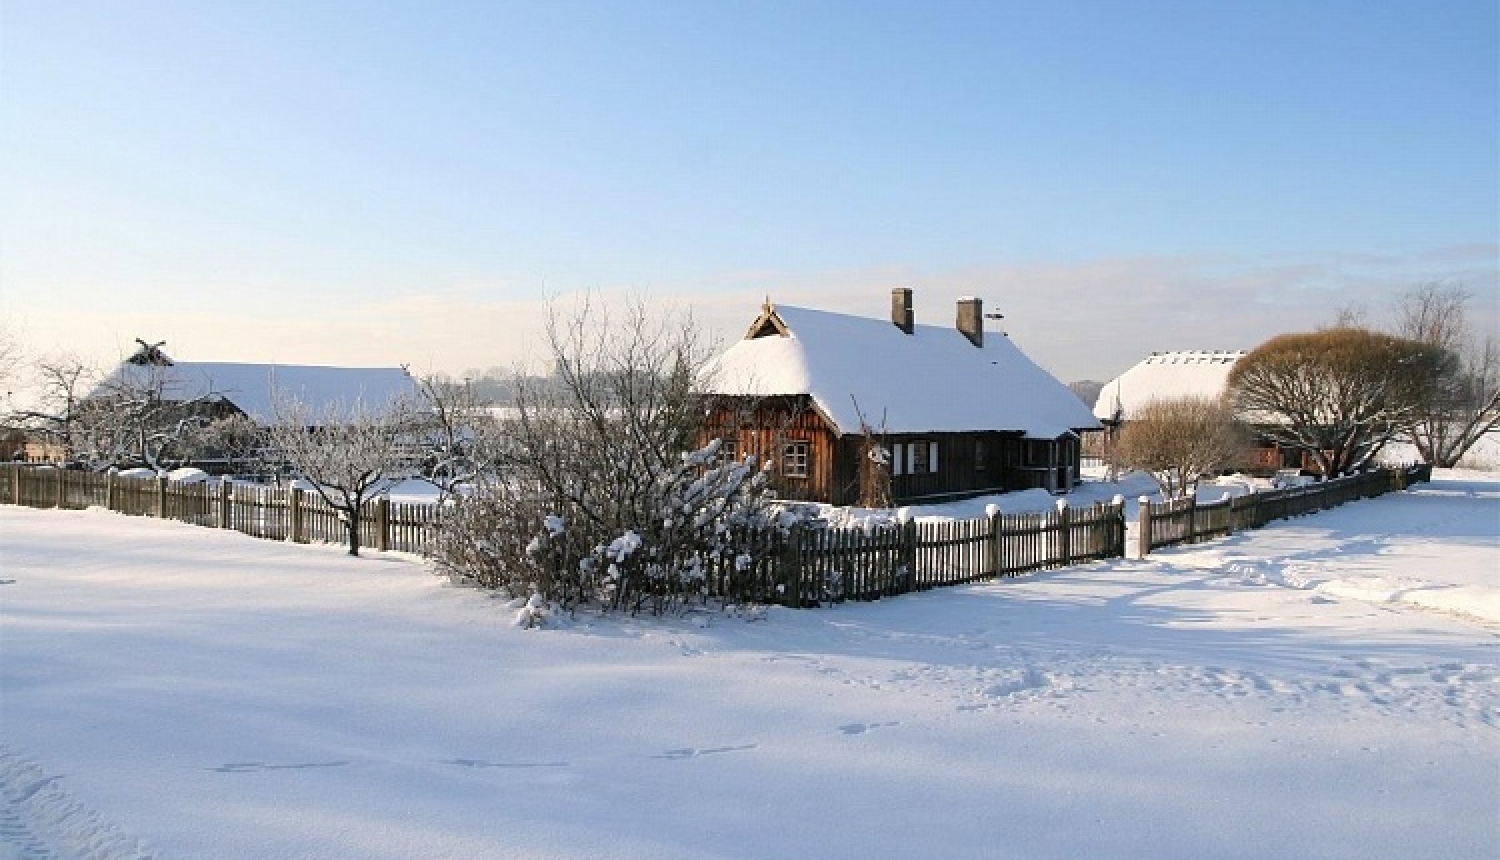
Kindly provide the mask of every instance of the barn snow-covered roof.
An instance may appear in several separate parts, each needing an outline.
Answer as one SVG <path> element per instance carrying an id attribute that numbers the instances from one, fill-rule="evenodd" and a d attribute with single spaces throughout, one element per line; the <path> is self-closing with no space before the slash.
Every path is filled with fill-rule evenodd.
<path id="1" fill-rule="evenodd" d="M 716 394 L 755 396 L 808 395 L 842 435 L 860 432 L 860 412 L 872 428 L 894 433 L 1005 431 L 1052 440 L 1070 432 L 1099 428 L 1087 408 L 1071 391 L 1030 360 L 1007 336 L 991 333 L 978 348 L 956 328 L 917 324 L 909 335 L 889 321 L 769 303 L 748 334 L 708 366 L 705 386 Z"/>
<path id="2" fill-rule="evenodd" d="M 398 397 L 409 397 L 415 393 L 414 381 L 404 368 L 358 368 L 292 365 L 175 361 L 169 365 L 136 364 L 126 361 L 97 387 L 94 394 L 161 383 L 163 398 L 176 401 L 190 401 L 203 398 L 228 401 L 259 424 L 274 421 L 277 402 L 296 401 L 306 405 L 313 416 L 335 405 L 349 406 L 357 401 L 377 412 Z"/>
<path id="3" fill-rule="evenodd" d="M 1103 421 L 1123 420 L 1152 400 L 1177 399 L 1187 397 L 1219 397 L 1225 390 L 1228 376 L 1235 363 L 1247 353 L 1241 351 L 1175 351 L 1154 353 L 1105 385 L 1101 390 L 1093 410 L 1093 415 Z"/>

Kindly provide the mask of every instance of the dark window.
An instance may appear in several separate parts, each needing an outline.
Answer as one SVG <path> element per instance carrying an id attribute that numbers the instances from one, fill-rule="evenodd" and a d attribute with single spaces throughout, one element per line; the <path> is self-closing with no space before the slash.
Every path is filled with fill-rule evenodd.
<path id="1" fill-rule="evenodd" d="M 927 440 L 917 440 L 909 444 L 910 460 L 910 473 L 915 474 L 927 474 L 931 472 L 931 442 Z"/>
<path id="2" fill-rule="evenodd" d="M 737 439 L 722 439 L 719 452 L 722 462 L 736 462 L 739 460 Z"/>

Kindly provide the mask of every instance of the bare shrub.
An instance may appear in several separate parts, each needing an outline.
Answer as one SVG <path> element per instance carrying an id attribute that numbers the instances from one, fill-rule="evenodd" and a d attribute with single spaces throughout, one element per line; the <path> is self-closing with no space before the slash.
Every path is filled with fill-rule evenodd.
<path id="1" fill-rule="evenodd" d="M 604 310 L 586 303 L 571 315 L 549 314 L 548 345 L 554 375 L 541 379 L 518 373 L 513 382 L 514 401 L 486 447 L 484 476 L 450 507 L 434 557 L 443 569 L 519 597 L 536 592 L 565 607 L 592 604 L 631 611 L 669 612 L 707 594 L 709 579 L 746 569 L 763 549 L 761 536 L 773 520 L 765 490 L 766 477 L 752 456 L 737 461 L 720 458 L 718 441 L 701 448 L 696 445 L 706 415 L 696 376 L 706 357 L 691 320 L 672 314 L 654 314 L 637 299 L 615 325 Z"/>
<path id="2" fill-rule="evenodd" d="M 1245 462 L 1248 442 L 1246 434 L 1235 421 L 1232 407 L 1221 398 L 1187 397 L 1149 401 L 1124 425 L 1113 453 L 1120 466 L 1150 472 L 1165 498 L 1184 497 L 1194 492 L 1201 476 L 1214 474 L 1240 466 Z"/>

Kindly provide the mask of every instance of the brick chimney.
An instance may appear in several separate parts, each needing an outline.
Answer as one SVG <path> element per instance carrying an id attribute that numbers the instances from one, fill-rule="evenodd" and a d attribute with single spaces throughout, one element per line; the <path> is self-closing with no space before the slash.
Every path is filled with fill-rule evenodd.
<path id="1" fill-rule="evenodd" d="M 914 329 L 913 292 L 911 288 L 893 288 L 891 296 L 891 318 L 893 323 L 906 334 L 911 335 Z"/>
<path id="2" fill-rule="evenodd" d="M 959 332 L 963 334 L 977 347 L 982 347 L 984 336 L 982 299 L 973 297 L 965 297 L 957 300 L 956 327 Z"/>

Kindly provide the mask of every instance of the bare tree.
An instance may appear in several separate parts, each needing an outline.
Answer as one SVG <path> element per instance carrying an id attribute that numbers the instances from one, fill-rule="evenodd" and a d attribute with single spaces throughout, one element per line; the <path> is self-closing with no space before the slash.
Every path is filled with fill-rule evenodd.
<path id="1" fill-rule="evenodd" d="M 1248 436 L 1235 419 L 1233 407 L 1223 398 L 1186 397 L 1149 401 L 1123 425 L 1113 454 L 1121 467 L 1146 471 L 1152 475 L 1165 498 L 1185 497 L 1195 492 L 1200 477 L 1240 466 L 1246 461 Z"/>
<path id="2" fill-rule="evenodd" d="M 489 402 L 469 380 L 457 381 L 435 374 L 418 380 L 418 395 L 421 407 L 416 430 L 417 442 L 424 449 L 421 477 L 438 489 L 441 502 L 473 485 L 478 478 L 485 459 L 483 451 L 486 441 L 495 438 L 492 429 L 494 419 Z"/>
<path id="3" fill-rule="evenodd" d="M 81 461 L 92 468 L 144 466 L 159 471 L 185 463 L 191 456 L 191 440 L 216 417 L 220 398 L 211 389 L 186 394 L 168 365 L 133 361 L 125 363 L 79 401 L 72 423 L 72 438 Z"/>
<path id="4" fill-rule="evenodd" d="M 193 408 L 194 404 L 175 402 L 162 397 L 162 383 L 158 374 L 152 373 L 149 378 L 136 383 L 109 385 L 91 395 L 85 402 L 83 412 L 90 442 L 90 454 L 95 467 L 110 466 L 124 467 L 143 466 L 159 471 L 170 467 L 183 458 L 185 441 L 209 420 Z"/>
<path id="5" fill-rule="evenodd" d="M 304 401 L 286 398 L 275 403 L 275 417 L 268 430 L 276 456 L 283 458 L 292 472 L 309 483 L 317 494 L 337 513 L 345 529 L 349 555 L 360 554 L 359 514 L 363 506 L 411 472 L 408 444 L 414 428 L 413 407 L 407 399 L 397 398 L 388 403 L 372 406 L 359 399 L 346 403 L 334 403 L 315 409 Z"/>
<path id="6" fill-rule="evenodd" d="M 1343 328 L 1366 328 L 1368 324 L 1369 312 L 1364 303 L 1357 300 L 1352 300 L 1337 309 L 1334 314 L 1333 324 L 1324 327 L 1323 330 Z"/>
<path id="7" fill-rule="evenodd" d="M 60 449 L 66 462 L 93 469 L 144 466 L 159 470 L 205 459 L 244 463 L 255 459 L 264 440 L 249 419 L 230 408 L 212 390 L 186 394 L 181 380 L 172 376 L 170 366 L 129 362 L 100 382 L 96 368 L 73 354 L 62 354 L 40 358 L 32 367 L 39 402 L 16 415 L 42 438 Z"/>
<path id="8" fill-rule="evenodd" d="M 555 374 L 548 380 L 517 374 L 511 411 L 500 426 L 494 468 L 485 470 L 472 493 L 454 503 L 437 551 L 440 566 L 519 596 L 537 592 L 567 607 L 591 602 L 611 608 L 665 612 L 704 592 L 707 577 L 726 568 L 745 571 L 758 550 L 748 536 L 769 521 L 764 494 L 766 476 L 753 457 L 723 457 L 719 440 L 699 447 L 706 403 L 697 391 L 698 371 L 707 355 L 689 318 L 654 311 L 635 299 L 617 324 L 601 309 L 586 303 L 571 316 L 549 313 L 548 343 Z"/>
<path id="9" fill-rule="evenodd" d="M 1443 350 L 1453 357 L 1430 382 L 1409 434 L 1423 461 L 1439 467 L 1453 467 L 1480 438 L 1500 425 L 1500 347 L 1493 336 L 1477 337 L 1469 322 L 1467 311 L 1470 295 L 1463 287 L 1425 282 L 1404 293 L 1398 303 L 1397 334 Z"/>
<path id="10" fill-rule="evenodd" d="M 11 383 L 23 369 L 25 352 L 20 334 L 12 324 L 7 321 L 0 321 L 0 390 L 9 395 Z"/>
<path id="11" fill-rule="evenodd" d="M 892 454 L 882 441 L 886 436 L 884 415 L 878 431 L 870 425 L 856 400 L 853 404 L 861 425 L 860 454 L 858 470 L 859 491 L 858 500 L 861 507 L 876 509 L 891 507 L 892 478 L 891 469 Z"/>
<path id="12" fill-rule="evenodd" d="M 1334 328 L 1311 333 L 1281 335 L 1261 345 L 1235 364 L 1227 383 L 1240 419 L 1254 426 L 1257 432 L 1283 445 L 1308 452 L 1324 475 L 1335 476 L 1363 469 L 1387 442 L 1412 424 L 1425 396 L 1427 385 L 1449 359 L 1445 350 L 1404 338 L 1356 328 Z"/>
<path id="13" fill-rule="evenodd" d="M 8 461 L 24 458 L 27 441 L 27 433 L 12 422 L 23 417 L 10 412 L 13 405 L 11 400 L 13 382 L 17 379 L 24 367 L 24 349 L 20 332 L 7 320 L 0 320 L 0 399 L 3 403 L 7 426 L 0 428 L 0 459 Z"/>
<path id="14" fill-rule="evenodd" d="M 65 462 L 88 462 L 87 452 L 92 450 L 85 424 L 80 418 L 84 398 L 94 385 L 97 371 L 92 365 L 73 354 L 58 354 L 38 359 L 31 368 L 37 392 L 37 404 L 18 413 L 18 418 L 37 433 L 43 440 L 57 448 Z"/>

